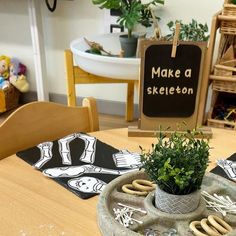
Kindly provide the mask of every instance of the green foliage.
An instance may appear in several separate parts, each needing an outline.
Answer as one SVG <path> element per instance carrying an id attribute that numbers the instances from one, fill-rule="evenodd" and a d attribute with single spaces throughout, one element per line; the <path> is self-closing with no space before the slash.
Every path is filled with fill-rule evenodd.
<path id="1" fill-rule="evenodd" d="M 196 20 L 192 19 L 191 23 L 187 24 L 183 24 L 182 21 L 174 21 L 176 22 L 171 21 L 166 25 L 168 26 L 171 33 L 171 34 L 166 35 L 165 39 L 166 38 L 168 40 L 173 40 L 173 39 L 175 32 L 175 24 L 178 22 L 180 23 L 180 30 L 179 39 L 183 41 L 206 41 L 209 39 L 208 28 L 207 24 L 202 24 L 197 22 Z"/>
<path id="2" fill-rule="evenodd" d="M 136 25 L 140 23 L 146 27 L 148 27 L 152 25 L 152 18 L 151 13 L 148 6 L 153 5 L 164 4 L 164 0 L 153 0 L 146 4 L 142 4 L 140 0 L 92 0 L 93 4 L 98 5 L 103 9 L 103 8 L 110 9 L 115 9 L 120 10 L 121 14 L 119 18 L 118 19 L 118 23 L 128 29 L 128 34 L 130 38 L 133 30 Z"/>
<path id="3" fill-rule="evenodd" d="M 88 53 L 99 55 L 102 55 L 102 52 L 98 49 L 92 48 L 85 51 Z"/>
<path id="4" fill-rule="evenodd" d="M 140 2 L 136 1 L 133 2 L 133 3 L 129 5 L 124 2 L 121 2 L 122 15 L 118 18 L 118 23 L 128 29 L 128 37 L 131 37 L 132 31 L 135 25 L 140 21 L 141 17 L 141 13 L 142 5 Z"/>
<path id="5" fill-rule="evenodd" d="M 165 134 L 162 130 L 157 138 L 157 143 L 152 145 L 152 151 L 146 152 L 140 147 L 142 151 L 141 158 L 144 170 L 154 182 L 156 182 L 161 189 L 172 194 L 182 195 L 191 193 L 198 189 L 200 189 L 202 181 L 204 175 L 208 164 L 209 148 L 208 140 L 200 139 L 195 138 L 200 133 L 193 130 L 194 131 L 181 132 L 177 131 L 171 134 L 170 138 L 168 140 Z"/>
<path id="6" fill-rule="evenodd" d="M 103 9 L 103 8 L 110 9 L 119 9 L 120 7 L 120 2 L 122 1 L 118 0 L 92 0 L 93 4 L 98 5 L 100 5 L 100 8 Z"/>

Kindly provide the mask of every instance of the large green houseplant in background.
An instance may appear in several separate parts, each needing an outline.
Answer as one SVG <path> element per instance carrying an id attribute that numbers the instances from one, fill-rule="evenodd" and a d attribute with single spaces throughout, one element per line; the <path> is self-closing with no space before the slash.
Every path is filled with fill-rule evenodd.
<path id="1" fill-rule="evenodd" d="M 143 164 L 143 168 L 152 181 L 153 181 L 158 185 L 155 195 L 155 203 L 156 207 L 163 211 L 176 214 L 177 213 L 186 213 L 195 210 L 199 204 L 200 198 L 200 189 L 205 172 L 208 165 L 209 155 L 209 148 L 208 140 L 200 139 L 195 138 L 200 134 L 195 131 L 190 131 L 184 132 L 176 131 L 172 133 L 169 139 L 167 139 L 164 131 L 161 131 L 157 138 L 157 143 L 152 145 L 152 150 L 148 152 L 142 149 L 141 159 Z M 171 205 L 169 206 L 169 199 L 171 199 Z M 180 202 L 184 200 L 183 204 Z"/>
<path id="2" fill-rule="evenodd" d="M 148 1 L 148 3 L 143 4 L 141 0 L 92 0 L 93 4 L 100 5 L 98 6 L 102 9 L 115 9 L 120 11 L 120 15 L 117 21 L 120 25 L 127 29 L 128 33 L 126 36 L 121 36 L 121 41 L 123 42 L 125 38 L 127 42 L 130 46 L 134 44 L 133 48 L 133 52 L 128 52 L 130 51 L 125 50 L 125 55 L 126 57 L 130 57 L 134 56 L 136 52 L 137 42 L 137 37 L 133 33 L 134 28 L 139 24 L 146 26 L 144 27 L 148 27 L 152 25 L 152 16 L 150 11 L 150 7 L 151 5 L 155 6 L 158 4 L 164 4 L 164 0 L 154 0 Z"/>

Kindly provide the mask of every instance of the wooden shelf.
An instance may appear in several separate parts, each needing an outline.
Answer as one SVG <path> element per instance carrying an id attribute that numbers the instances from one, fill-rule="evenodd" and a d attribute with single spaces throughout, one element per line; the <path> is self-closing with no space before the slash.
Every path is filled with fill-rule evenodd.
<path id="1" fill-rule="evenodd" d="M 222 21 L 222 20 L 229 21 L 236 21 L 236 16 L 232 16 L 222 15 L 218 15 L 218 19 Z"/>
<path id="2" fill-rule="evenodd" d="M 232 129 L 236 130 L 236 122 L 231 122 L 223 120 L 212 119 L 208 119 L 207 121 L 207 125 L 212 127 L 219 128 L 229 129 L 233 130 Z"/>
<path id="3" fill-rule="evenodd" d="M 236 82 L 236 76 L 235 78 L 227 76 L 220 76 L 214 75 L 210 75 L 209 78 L 211 80 L 221 81 Z"/>
<path id="4" fill-rule="evenodd" d="M 232 94 L 236 94 L 236 75 L 234 75 L 236 68 L 232 68 L 231 66 L 219 64 L 219 63 L 229 46 L 229 45 L 233 44 L 235 47 L 236 31 L 236 5 L 231 9 L 231 5 L 224 4 L 224 9 L 213 17 L 211 33 L 210 40 L 210 44 L 209 48 L 207 65 L 208 67 L 208 73 L 207 77 L 208 81 L 212 83 L 212 93 L 211 104 L 207 119 L 207 125 L 209 126 L 226 129 L 231 129 L 236 130 L 236 122 L 224 120 L 214 119 L 215 108 L 218 103 L 219 96 L 225 96 L 225 100 L 227 96 L 235 96 Z M 215 48 L 216 33 L 219 28 L 221 34 L 220 39 L 220 46 L 216 49 Z M 213 55 L 215 50 L 218 49 L 218 58 L 216 63 L 213 67 L 212 61 Z M 226 99 L 225 101 L 224 107 L 230 105 Z M 210 69 L 214 67 L 214 72 Z M 226 93 L 227 95 L 223 94 Z"/>

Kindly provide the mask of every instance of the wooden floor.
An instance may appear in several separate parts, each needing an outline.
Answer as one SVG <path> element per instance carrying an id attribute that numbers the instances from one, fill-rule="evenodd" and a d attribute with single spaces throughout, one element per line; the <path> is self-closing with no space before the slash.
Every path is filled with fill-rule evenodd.
<path id="1" fill-rule="evenodd" d="M 137 125 L 137 120 L 136 120 L 132 122 L 127 122 L 125 121 L 125 117 L 121 116 L 116 116 L 103 114 L 99 114 L 99 118 L 100 130 L 105 130 L 109 129 L 120 128 Z M 0 125 L 10 114 L 14 111 L 11 111 L 7 112 L 0 114 Z"/>
<path id="2" fill-rule="evenodd" d="M 138 122 L 135 120 L 131 122 L 127 122 L 125 121 L 125 117 L 121 116 L 115 116 L 111 115 L 99 114 L 99 118 L 100 130 L 105 130 L 109 129 L 122 128 L 130 126 L 136 126 Z"/>

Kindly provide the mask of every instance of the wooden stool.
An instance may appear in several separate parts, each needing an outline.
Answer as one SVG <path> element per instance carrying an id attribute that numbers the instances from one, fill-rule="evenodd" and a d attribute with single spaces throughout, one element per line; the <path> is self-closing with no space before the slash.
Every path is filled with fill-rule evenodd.
<path id="1" fill-rule="evenodd" d="M 107 83 L 127 83 L 127 88 L 126 109 L 126 115 L 125 117 L 126 121 L 131 121 L 133 120 L 134 110 L 134 92 L 135 80 L 114 79 L 105 77 L 97 76 L 93 74 L 91 74 L 83 70 L 79 67 L 78 66 L 74 66 L 73 61 L 73 55 L 71 51 L 72 50 L 66 49 L 65 52 L 66 78 L 67 76 L 67 96 L 68 106 L 76 106 L 76 92 L 75 88 L 76 84 L 86 84 Z"/>

